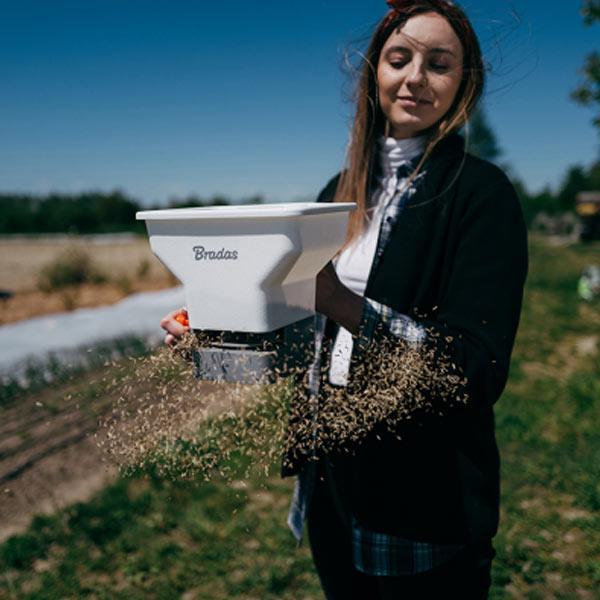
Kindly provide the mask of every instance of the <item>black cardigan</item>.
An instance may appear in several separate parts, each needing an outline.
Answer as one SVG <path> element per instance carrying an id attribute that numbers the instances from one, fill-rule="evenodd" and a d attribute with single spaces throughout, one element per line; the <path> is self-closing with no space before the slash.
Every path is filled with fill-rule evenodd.
<path id="1" fill-rule="evenodd" d="M 438 416 L 427 416 L 406 422 L 399 439 L 384 428 L 374 431 L 350 455 L 331 456 L 338 488 L 358 522 L 367 528 L 420 541 L 486 543 L 497 533 L 499 497 L 499 457 L 495 439 L 493 406 L 505 387 L 513 344 L 519 320 L 527 265 L 527 234 L 518 197 L 506 175 L 493 164 L 464 153 L 463 138 L 455 133 L 439 144 L 423 168 L 427 171 L 397 222 L 391 238 L 376 269 L 371 271 L 364 295 L 408 315 L 440 334 L 438 340 L 452 339 L 446 349 L 466 378 L 467 405 Z M 318 201 L 332 201 L 339 179 L 338 173 L 320 193 Z"/>

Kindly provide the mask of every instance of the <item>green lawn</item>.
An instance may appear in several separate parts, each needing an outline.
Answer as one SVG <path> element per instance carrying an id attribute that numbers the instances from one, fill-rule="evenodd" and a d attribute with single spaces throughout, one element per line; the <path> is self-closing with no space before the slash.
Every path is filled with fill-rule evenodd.
<path id="1" fill-rule="evenodd" d="M 151 473 L 121 480 L 86 504 L 78 504 L 49 517 L 37 517 L 27 532 L 0 544 L 0 598 L 174 598 L 219 600 L 228 598 L 283 599 L 321 598 L 306 545 L 298 549 L 284 524 L 292 482 L 278 479 L 275 467 L 271 475 L 226 483 L 165 481 Z M 592 590 L 600 588 L 600 349 L 600 302 L 590 306 L 576 297 L 577 279 L 584 265 L 598 260 L 600 245 L 549 246 L 542 238 L 531 239 L 531 264 L 523 314 L 508 387 L 497 407 L 497 430 L 503 464 L 502 523 L 496 542 L 498 556 L 494 564 L 492 598 L 597 598 Z"/>

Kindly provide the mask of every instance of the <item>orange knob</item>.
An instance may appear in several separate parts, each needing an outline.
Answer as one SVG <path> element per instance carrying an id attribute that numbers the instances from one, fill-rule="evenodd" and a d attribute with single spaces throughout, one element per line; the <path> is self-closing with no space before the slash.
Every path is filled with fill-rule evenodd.
<path id="1" fill-rule="evenodd" d="M 180 312 L 174 317 L 177 322 L 184 326 L 188 327 L 189 325 L 189 321 L 186 315 L 185 314 Z"/>

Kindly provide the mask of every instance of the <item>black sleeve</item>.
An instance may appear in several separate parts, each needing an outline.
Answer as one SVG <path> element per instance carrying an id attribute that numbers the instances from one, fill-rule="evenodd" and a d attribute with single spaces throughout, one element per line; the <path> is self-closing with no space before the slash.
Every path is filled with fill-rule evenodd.
<path id="1" fill-rule="evenodd" d="M 440 303 L 436 320 L 428 324 L 437 334 L 437 342 L 451 357 L 466 380 L 465 392 L 472 403 L 494 404 L 500 396 L 507 381 L 511 354 L 519 322 L 528 263 L 527 231 L 518 198 L 508 178 L 503 174 L 484 192 L 478 191 L 470 197 L 460 223 L 460 240 L 446 292 Z"/>
<path id="2" fill-rule="evenodd" d="M 476 408 L 495 403 L 504 389 L 507 379 L 511 354 L 520 317 L 524 285 L 528 267 L 527 232 L 518 198 L 511 183 L 503 173 L 497 170 L 494 177 L 473 189 L 466 201 L 459 225 L 459 242 L 452 265 L 448 284 L 434 315 L 425 319 L 415 317 L 415 323 L 424 327 L 427 333 L 422 344 L 423 355 L 428 363 L 423 371 L 426 375 L 416 374 L 417 381 L 422 376 L 418 392 L 430 411 L 441 414 L 447 412 L 452 403 L 447 390 L 452 389 L 453 398 L 461 400 L 455 405 Z M 376 353 L 378 345 L 387 344 L 388 350 L 401 352 L 406 345 L 405 340 L 395 337 L 383 323 L 369 337 L 364 339 L 365 347 Z M 454 387 L 445 385 L 445 380 L 458 382 Z"/>

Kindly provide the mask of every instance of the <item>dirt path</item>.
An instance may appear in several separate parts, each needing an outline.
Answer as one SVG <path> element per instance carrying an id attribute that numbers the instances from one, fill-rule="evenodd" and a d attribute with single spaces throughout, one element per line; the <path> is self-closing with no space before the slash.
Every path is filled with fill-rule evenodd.
<path id="1" fill-rule="evenodd" d="M 91 440 L 85 437 L 78 439 L 74 437 L 63 447 L 57 447 L 49 454 L 29 465 L 18 477 L 2 483 L 2 496 L 0 500 L 0 543 L 12 535 L 25 531 L 35 514 L 50 514 L 73 503 L 85 501 L 117 477 L 117 468 L 104 463 L 102 454 Z"/>
<path id="2" fill-rule="evenodd" d="M 110 465 L 90 437 L 97 425 L 98 416 L 110 407 L 111 399 L 98 394 L 85 394 L 86 381 L 82 380 L 66 386 L 51 387 L 37 394 L 20 398 L 14 406 L 2 410 L 0 428 L 0 541 L 25 529 L 35 514 L 52 512 L 76 501 L 84 501 L 117 476 L 117 469 Z"/>
<path id="3" fill-rule="evenodd" d="M 11 535 L 24 531 L 35 514 L 50 514 L 75 502 L 86 501 L 118 476 L 118 469 L 107 454 L 100 449 L 94 436 L 102 419 L 111 413 L 121 390 L 111 382 L 123 374 L 123 363 L 80 376 L 66 385 L 52 386 L 36 394 L 21 398 L 11 407 L 0 409 L 0 543 Z M 177 404 L 177 412 L 186 416 L 197 410 L 198 398 L 209 397 L 215 412 L 228 396 L 226 387 L 207 382 L 187 383 L 185 389 L 190 390 L 186 402 Z M 144 383 L 139 382 L 139 394 L 145 396 Z"/>

